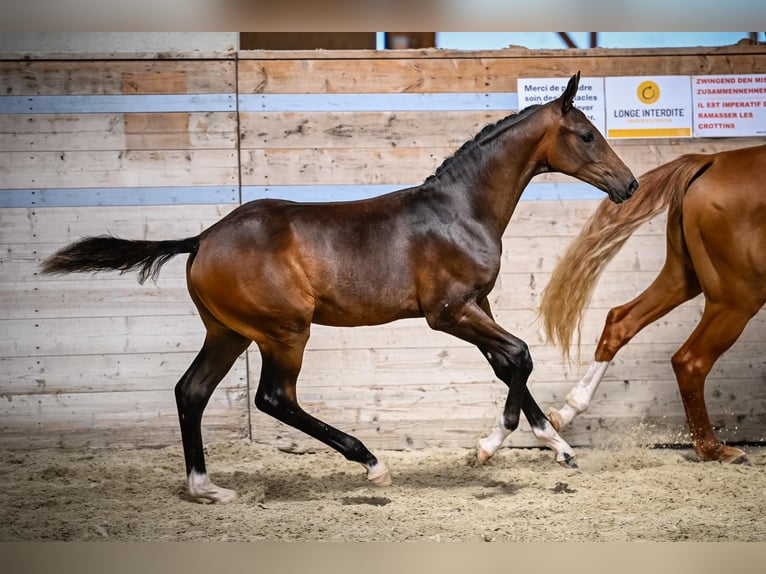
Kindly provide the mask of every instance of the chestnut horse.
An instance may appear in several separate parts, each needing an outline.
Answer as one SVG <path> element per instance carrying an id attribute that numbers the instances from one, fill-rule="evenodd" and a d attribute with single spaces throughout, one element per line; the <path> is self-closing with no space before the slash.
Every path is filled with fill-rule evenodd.
<path id="1" fill-rule="evenodd" d="M 584 376 L 571 390 L 562 409 L 550 411 L 551 421 L 558 430 L 587 408 L 610 361 L 641 329 L 699 293 L 704 294 L 704 312 L 692 334 L 674 355 L 672 361 L 695 451 L 700 459 L 739 463 L 747 463 L 746 454 L 739 449 L 724 445 L 717 439 L 709 419 L 704 398 L 705 379 L 717 360 L 738 338 L 749 321 L 761 308 L 766 300 L 766 189 L 763 178 L 766 173 L 766 145 L 709 154 L 689 154 L 654 169 L 640 177 L 640 191 L 632 201 L 622 206 L 602 202 L 558 264 L 542 295 L 540 314 L 548 339 L 561 345 L 567 356 L 573 333 L 581 324 L 583 310 L 603 269 L 637 227 L 663 210 L 668 208 L 666 261 L 659 274 L 647 289 L 630 302 L 610 310 L 595 352 L 595 361 Z"/>
<path id="2" fill-rule="evenodd" d="M 239 355 L 255 340 L 263 359 L 255 407 L 327 444 L 349 459 L 366 466 L 368 480 L 384 486 L 392 481 L 388 469 L 360 441 L 307 414 L 298 404 L 295 388 L 312 323 L 336 326 L 377 325 L 408 317 L 425 317 L 428 325 L 476 345 L 509 390 L 502 423 L 508 431 L 515 429 L 522 409 L 538 437 L 555 450 L 557 462 L 574 465 L 572 449 L 559 437 L 525 386 L 533 365 L 526 344 L 498 325 L 491 317 L 487 297 L 496 282 L 501 260 L 501 238 L 524 188 L 535 174 L 559 170 L 604 190 L 615 202 L 629 198 L 637 185 L 633 175 L 581 111 L 572 107 L 580 75 L 572 77 L 560 99 L 521 111 L 481 130 L 420 185 L 366 200 L 311 204 L 265 199 L 242 205 L 196 237 L 164 241 L 133 241 L 104 236 L 85 238 L 62 249 L 43 263 L 44 273 L 139 270 L 139 281 L 156 276 L 167 259 L 188 252 L 187 286 L 207 331 L 203 347 L 175 388 L 190 496 L 222 502 L 233 499 L 236 493 L 213 484 L 206 473 L 200 419 L 209 397 Z"/>

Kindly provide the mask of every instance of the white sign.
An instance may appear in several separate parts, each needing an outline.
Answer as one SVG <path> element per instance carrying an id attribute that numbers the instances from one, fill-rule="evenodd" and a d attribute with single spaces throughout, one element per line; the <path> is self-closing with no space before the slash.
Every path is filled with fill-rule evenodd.
<path id="1" fill-rule="evenodd" d="M 717 75 L 692 77 L 694 110 L 694 136 L 699 137 L 718 137 L 766 135 L 766 74 L 751 74 L 749 75 Z"/>
<path id="2" fill-rule="evenodd" d="M 518 104 L 519 110 L 531 105 L 544 104 L 557 98 L 562 94 L 568 83 L 569 78 L 519 78 L 517 82 Z M 575 106 L 582 111 L 601 133 L 605 134 L 604 78 L 589 78 L 581 77 L 577 94 L 574 99 Z"/>
<path id="3" fill-rule="evenodd" d="M 607 137 L 615 139 L 626 138 L 692 137 L 693 111 L 691 93 L 691 78 L 687 76 L 652 76 L 650 77 L 609 77 L 605 79 Z"/>

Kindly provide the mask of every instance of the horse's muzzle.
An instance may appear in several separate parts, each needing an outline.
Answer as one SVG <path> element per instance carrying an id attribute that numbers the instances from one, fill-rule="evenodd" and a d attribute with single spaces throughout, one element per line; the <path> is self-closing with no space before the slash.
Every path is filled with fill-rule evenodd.
<path id="1" fill-rule="evenodd" d="M 638 182 L 634 177 L 631 182 L 628 186 L 624 191 L 611 190 L 608 194 L 610 199 L 614 202 L 619 204 L 630 198 L 639 186 Z"/>

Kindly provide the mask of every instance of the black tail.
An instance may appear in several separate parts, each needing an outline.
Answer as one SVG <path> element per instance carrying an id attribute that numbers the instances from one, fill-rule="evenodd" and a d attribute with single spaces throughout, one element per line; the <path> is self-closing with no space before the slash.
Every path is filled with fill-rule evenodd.
<path id="1" fill-rule="evenodd" d="M 42 272 L 46 274 L 61 274 L 75 272 L 95 272 L 111 270 L 117 270 L 123 273 L 138 269 L 138 281 L 142 284 L 149 278 L 156 280 L 163 265 L 175 255 L 183 253 L 195 253 L 199 245 L 199 236 L 178 240 L 154 241 L 121 239 L 107 235 L 92 237 L 86 237 L 61 249 L 42 263 Z"/>

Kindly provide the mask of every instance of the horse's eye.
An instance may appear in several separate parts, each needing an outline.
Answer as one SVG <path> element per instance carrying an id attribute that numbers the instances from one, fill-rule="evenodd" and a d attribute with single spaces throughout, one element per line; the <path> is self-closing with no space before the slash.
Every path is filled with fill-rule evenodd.
<path id="1" fill-rule="evenodd" d="M 594 137 L 593 133 L 589 132 L 580 136 L 582 140 L 583 141 L 587 143 L 594 141 Z"/>

